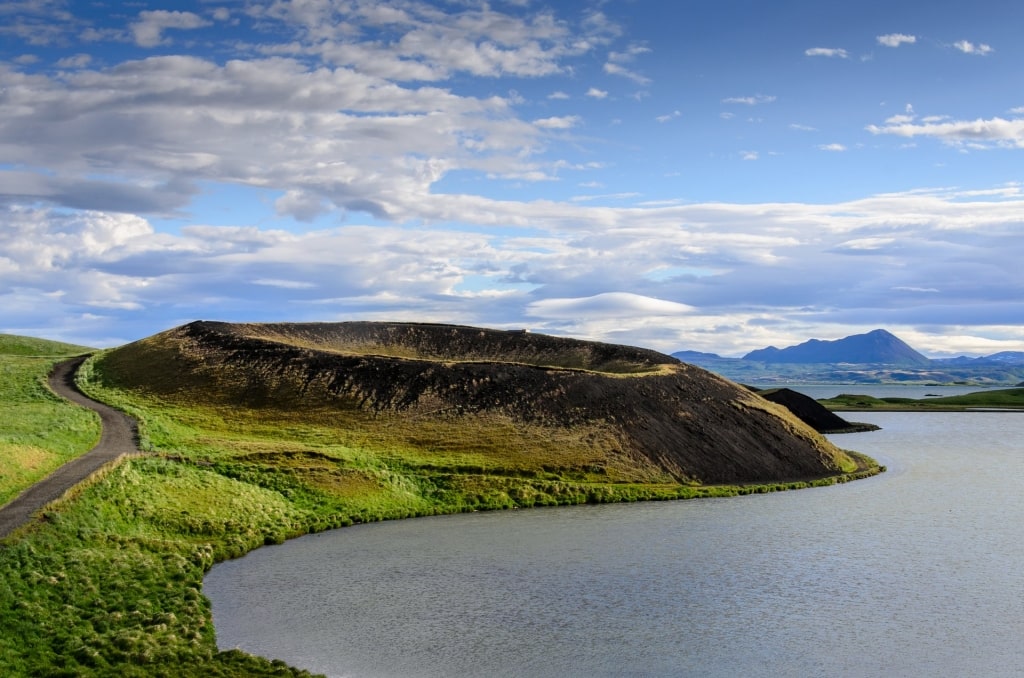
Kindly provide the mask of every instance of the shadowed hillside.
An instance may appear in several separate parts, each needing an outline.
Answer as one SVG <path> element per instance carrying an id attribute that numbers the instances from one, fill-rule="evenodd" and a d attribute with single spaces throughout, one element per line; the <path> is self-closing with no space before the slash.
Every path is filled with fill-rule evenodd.
<path id="1" fill-rule="evenodd" d="M 756 483 L 822 478 L 858 470 L 856 462 L 783 409 L 715 375 L 653 351 L 539 335 L 446 325 L 385 323 L 233 324 L 198 321 L 111 351 L 96 365 L 109 385 L 173 403 L 235 409 L 328 423 L 368 447 L 413 449 L 424 468 L 436 461 L 450 466 L 462 457 L 509 474 L 553 469 L 607 482 Z"/>

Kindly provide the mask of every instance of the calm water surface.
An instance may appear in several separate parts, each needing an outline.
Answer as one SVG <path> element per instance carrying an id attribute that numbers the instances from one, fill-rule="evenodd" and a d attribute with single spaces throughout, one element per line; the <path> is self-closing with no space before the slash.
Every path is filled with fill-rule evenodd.
<path id="1" fill-rule="evenodd" d="M 841 486 L 739 498 L 482 513 L 366 525 L 300 538 L 214 567 L 205 580 L 221 648 L 239 648 L 332 676 L 1024 676 L 1024 413 L 857 413 L 857 419 L 882 425 L 881 431 L 832 437 L 838 444 L 870 454 L 890 467 L 886 475 Z"/>

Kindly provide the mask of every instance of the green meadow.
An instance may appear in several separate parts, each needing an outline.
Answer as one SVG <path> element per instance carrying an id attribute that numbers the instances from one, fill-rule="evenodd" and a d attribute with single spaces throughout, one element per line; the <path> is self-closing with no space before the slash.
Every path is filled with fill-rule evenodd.
<path id="1" fill-rule="evenodd" d="M 764 492 L 835 483 L 842 479 L 751 486 L 695 486 L 644 475 L 628 464 L 599 466 L 584 448 L 558 456 L 560 441 L 495 420 L 473 428 L 440 426 L 435 430 L 380 426 L 327 410 L 236 408 L 183 397 L 170 401 L 116 388 L 100 353 L 85 362 L 78 383 L 95 398 L 116 405 L 138 418 L 144 456 L 128 458 L 104 469 L 4 542 L 0 555 L 0 666 L 5 676 L 294 676 L 307 674 L 277 662 L 217 648 L 208 602 L 202 595 L 202 577 L 214 563 L 298 535 L 365 522 L 436 514 L 530 506 L 722 496 Z M 45 388 L 45 378 L 56 357 L 4 356 L 4 390 L 0 393 L 9 493 L 15 493 L 44 472 L 13 474 L 21 462 L 9 451 L 26 445 L 69 457 L 86 452 L 98 436 L 97 421 L 88 413 L 58 399 Z M 425 454 L 423 436 L 431 437 L 431 454 Z"/>

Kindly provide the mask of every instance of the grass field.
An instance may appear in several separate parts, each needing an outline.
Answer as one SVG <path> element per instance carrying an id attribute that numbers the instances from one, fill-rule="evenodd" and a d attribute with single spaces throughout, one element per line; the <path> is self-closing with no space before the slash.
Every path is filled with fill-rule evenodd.
<path id="1" fill-rule="evenodd" d="M 31 484 L 44 477 L 67 461 L 88 451 L 100 437 L 99 419 L 95 414 L 59 398 L 48 389 L 45 380 L 53 364 L 62 358 L 89 350 L 82 347 L 8 335 L 0 335 L 0 504 L 6 503 Z"/>
<path id="2" fill-rule="evenodd" d="M 225 407 L 183 398 L 170 402 L 116 389 L 104 377 L 102 360 L 90 359 L 80 374 L 80 383 L 92 396 L 118 406 L 139 418 L 144 455 L 111 466 L 44 513 L 43 519 L 16 533 L 0 550 L 0 673 L 6 676 L 295 676 L 304 672 L 238 652 L 218 652 L 208 602 L 202 595 L 202 577 L 214 563 L 293 536 L 362 522 L 465 511 L 546 505 L 738 495 L 806 487 L 810 483 L 742 486 L 691 486 L 652 476 L 626 457 L 611 462 L 579 444 L 565 455 L 564 442 L 497 419 L 474 428 L 456 427 L 423 430 L 359 420 L 357 414 L 318 410 L 275 411 Z M 20 445 L 42 446 L 32 431 L 54 429 L 52 422 L 74 410 L 47 392 L 42 382 L 52 361 L 19 356 L 0 399 Z M 99 430 L 86 415 L 62 425 L 64 443 L 71 454 L 87 449 Z M 40 403 L 54 409 L 35 411 Z M 837 483 L 834 477 L 814 484 Z"/>

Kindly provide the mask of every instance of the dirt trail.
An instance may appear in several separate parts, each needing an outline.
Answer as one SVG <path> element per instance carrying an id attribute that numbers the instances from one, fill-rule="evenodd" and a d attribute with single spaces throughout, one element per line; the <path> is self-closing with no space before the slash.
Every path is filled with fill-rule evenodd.
<path id="1" fill-rule="evenodd" d="M 68 490 L 107 463 L 124 454 L 139 453 L 137 426 L 132 418 L 106 405 L 90 399 L 80 391 L 74 383 L 74 374 L 87 357 L 81 356 L 57 364 L 49 376 L 49 385 L 55 393 L 75 403 L 93 410 L 100 416 L 102 428 L 101 438 L 95 447 L 84 455 L 66 463 L 49 476 L 33 485 L 8 504 L 0 508 L 0 539 L 8 536 L 11 532 L 29 521 L 32 515 L 49 503 L 59 498 Z"/>

